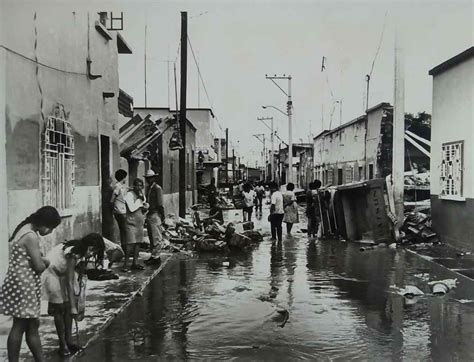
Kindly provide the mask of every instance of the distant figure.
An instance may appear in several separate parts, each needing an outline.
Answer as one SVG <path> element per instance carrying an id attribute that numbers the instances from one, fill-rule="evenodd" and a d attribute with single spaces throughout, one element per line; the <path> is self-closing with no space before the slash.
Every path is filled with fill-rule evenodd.
<path id="1" fill-rule="evenodd" d="M 292 225 L 299 222 L 298 208 L 294 191 L 294 183 L 288 183 L 286 188 L 286 192 L 283 193 L 284 217 L 282 221 L 286 223 L 287 235 L 291 235 Z"/>
<path id="2" fill-rule="evenodd" d="M 321 219 L 321 208 L 318 190 L 321 186 L 321 181 L 315 180 L 309 184 L 309 189 L 306 196 L 306 214 L 308 222 L 308 238 L 316 237 Z"/>
<path id="3" fill-rule="evenodd" d="M 211 181 L 210 183 L 207 187 L 208 199 L 209 204 L 215 204 L 217 201 L 217 195 L 218 193 L 216 185 L 215 186 L 216 181 L 214 177 L 210 179 L 212 180 Z"/>
<path id="4" fill-rule="evenodd" d="M 269 186 L 270 188 L 271 198 L 270 215 L 269 217 L 271 225 L 271 230 L 272 240 L 276 240 L 277 238 L 280 243 L 282 240 L 282 223 L 284 215 L 283 201 L 283 197 L 282 193 L 278 190 L 278 186 L 275 182 L 271 182 Z"/>
<path id="5" fill-rule="evenodd" d="M 148 212 L 146 216 L 148 236 L 149 236 L 151 257 L 144 263 L 147 264 L 151 264 L 156 265 L 161 263 L 160 254 L 163 242 L 163 229 L 162 225 L 165 219 L 165 213 L 162 194 L 163 194 L 161 186 L 157 184 L 158 176 L 153 170 L 149 170 L 146 172 L 145 179 L 148 184 L 147 199 L 149 206 Z"/>
<path id="6" fill-rule="evenodd" d="M 243 221 L 251 221 L 252 214 L 253 210 L 255 196 L 255 192 L 251 189 L 251 187 L 249 183 L 245 183 L 247 184 L 244 184 L 242 193 L 244 205 L 243 208 Z"/>
<path id="7" fill-rule="evenodd" d="M 60 215 L 54 207 L 46 206 L 39 209 L 24 220 L 17 226 L 9 240 L 11 244 L 8 270 L 1 291 L 0 306 L 4 314 L 13 317 L 13 323 L 7 340 L 8 360 L 18 362 L 23 335 L 25 333 L 28 346 L 36 362 L 43 360 L 41 341 L 38 333 L 41 299 L 41 281 L 40 276 L 49 265 L 49 260 L 43 257 L 40 250 L 40 237 L 51 233 L 61 222 Z"/>
<path id="8" fill-rule="evenodd" d="M 126 236 L 127 244 L 124 250 L 125 254 L 124 262 L 122 271 L 127 272 L 129 271 L 128 264 L 130 254 L 132 253 L 133 259 L 131 269 L 136 270 L 142 270 L 145 268 L 138 263 L 139 244 L 143 242 L 145 218 L 145 214 L 149 206 L 146 202 L 143 192 L 144 184 L 141 179 L 138 178 L 133 181 L 133 189 L 127 193 L 125 199 L 127 207 L 127 211 Z"/>
<path id="9" fill-rule="evenodd" d="M 265 188 L 263 182 L 260 182 L 255 189 L 256 195 L 256 210 L 260 209 L 260 213 L 262 210 L 262 205 L 263 199 L 265 195 Z"/>
<path id="10" fill-rule="evenodd" d="M 115 178 L 117 182 L 115 183 L 111 200 L 111 202 L 113 209 L 113 213 L 118 225 L 120 233 L 120 242 L 123 250 L 125 251 L 126 247 L 126 216 L 127 212 L 125 200 L 125 197 L 128 191 L 128 187 L 122 182 L 127 178 L 127 173 L 124 169 L 120 169 L 115 172 Z"/>

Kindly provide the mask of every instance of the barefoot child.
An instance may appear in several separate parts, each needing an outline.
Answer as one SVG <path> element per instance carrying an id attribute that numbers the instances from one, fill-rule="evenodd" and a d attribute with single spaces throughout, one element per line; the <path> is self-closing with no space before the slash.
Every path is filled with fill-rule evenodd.
<path id="1" fill-rule="evenodd" d="M 26 334 L 26 341 L 35 361 L 43 361 L 41 341 L 38 333 L 41 295 L 41 284 L 40 275 L 49 265 L 48 260 L 42 257 L 40 249 L 40 237 L 51 233 L 61 222 L 60 215 L 54 207 L 46 206 L 39 209 L 19 224 L 15 229 L 9 241 L 11 245 L 8 271 L 3 285 L 1 302 L 4 314 L 13 316 L 13 324 L 8 337 L 7 345 L 9 361 L 18 361 L 23 334 Z"/>

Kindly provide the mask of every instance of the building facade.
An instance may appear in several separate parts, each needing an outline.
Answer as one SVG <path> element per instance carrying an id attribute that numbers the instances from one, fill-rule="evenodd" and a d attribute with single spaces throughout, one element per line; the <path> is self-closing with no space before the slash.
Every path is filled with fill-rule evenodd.
<path id="1" fill-rule="evenodd" d="M 321 180 L 324 185 L 340 185 L 363 180 L 384 177 L 391 173 L 392 155 L 392 118 L 393 108 L 387 103 L 382 103 L 367 110 L 366 114 L 359 117 L 330 131 L 324 131 L 314 138 L 314 154 L 313 158 L 315 178 Z"/>
<path id="2" fill-rule="evenodd" d="M 458 247 L 474 250 L 474 122 L 473 113 L 474 55 L 474 46 L 432 69 L 429 73 L 433 78 L 433 107 L 431 137 L 431 200 L 433 227 L 442 240 Z"/>
<path id="3" fill-rule="evenodd" d="M 55 206 L 61 214 L 62 222 L 53 234 L 44 238 L 46 250 L 58 242 L 66 239 L 77 238 L 91 232 L 101 232 L 102 208 L 101 192 L 104 184 L 109 183 L 112 170 L 119 166 L 118 134 L 118 97 L 119 93 L 118 54 L 131 52 L 118 31 L 108 29 L 104 14 L 62 10 L 62 8 L 46 4 L 36 12 L 22 4 L 9 3 L 8 8 L 3 8 L 0 21 L 1 31 L 0 68 L 0 162 L 2 173 L 0 184 L 0 198 L 2 206 L 1 225 L 2 240 L 6 240 L 17 224 L 41 206 L 46 205 Z M 0 251 L 2 267 L 7 265 L 8 246 L 5 241 Z M 51 13 L 55 13 L 55 20 L 51 22 Z"/>

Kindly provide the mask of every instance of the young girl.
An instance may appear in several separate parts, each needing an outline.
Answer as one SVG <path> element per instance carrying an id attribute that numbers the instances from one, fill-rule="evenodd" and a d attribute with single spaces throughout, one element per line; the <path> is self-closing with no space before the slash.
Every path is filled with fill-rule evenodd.
<path id="1" fill-rule="evenodd" d="M 36 361 L 43 361 L 41 342 L 38 331 L 40 310 L 41 292 L 40 274 L 48 267 L 48 260 L 42 257 L 40 249 L 40 237 L 51 233 L 61 222 L 60 215 L 54 207 L 46 206 L 39 209 L 19 224 L 15 229 L 9 241 L 11 245 L 8 271 L 2 287 L 2 297 L 0 301 L 5 315 L 13 316 L 13 324 L 8 337 L 7 345 L 9 361 L 18 361 L 23 334 L 26 333 L 26 342 Z"/>
<path id="2" fill-rule="evenodd" d="M 82 348 L 72 343 L 72 319 L 77 320 L 78 313 L 77 306 L 77 299 L 75 291 L 77 284 L 81 283 L 85 270 L 85 266 L 94 258 L 99 265 L 103 261 L 105 245 L 102 236 L 96 233 L 92 233 L 79 240 L 73 240 L 58 244 L 47 254 L 50 264 L 43 275 L 43 295 L 45 300 L 48 301 L 48 314 L 54 317 L 55 325 L 59 340 L 59 353 L 64 357 L 71 355 Z"/>

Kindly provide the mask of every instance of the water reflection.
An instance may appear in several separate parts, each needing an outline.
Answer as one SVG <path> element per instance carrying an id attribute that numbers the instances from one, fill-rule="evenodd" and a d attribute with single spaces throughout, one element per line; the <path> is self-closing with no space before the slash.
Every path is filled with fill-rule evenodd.
<path id="1" fill-rule="evenodd" d="M 135 359 L 146 360 L 169 359 L 234 359 L 256 360 L 306 359 L 445 360 L 473 360 L 474 304 L 458 302 L 474 298 L 472 282 L 463 281 L 454 291 L 443 297 L 432 297 L 421 274 L 446 279 L 446 270 L 402 251 L 379 249 L 361 252 L 358 245 L 336 241 L 309 241 L 302 234 L 284 238 L 281 243 L 264 240 L 253 253 L 224 256 L 204 255 L 189 259 L 182 259 L 169 264 L 160 277 L 155 279 L 146 290 L 142 298 L 138 298 L 123 315 L 119 316 L 96 343 L 87 350 L 84 359 L 113 361 Z M 392 285 L 400 286 L 414 285 L 428 293 L 417 299 L 409 300 L 390 291 Z M 288 308 L 289 322 L 282 328 L 277 306 Z M 261 225 L 265 228 L 266 220 L 263 216 Z"/>

